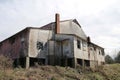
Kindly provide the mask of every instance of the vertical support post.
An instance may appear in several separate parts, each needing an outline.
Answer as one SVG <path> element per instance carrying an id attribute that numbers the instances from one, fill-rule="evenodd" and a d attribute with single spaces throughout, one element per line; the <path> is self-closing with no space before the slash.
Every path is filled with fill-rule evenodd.
<path id="1" fill-rule="evenodd" d="M 76 68 L 77 62 L 77 60 L 74 56 L 73 61 L 73 67 Z"/>
<path id="2" fill-rule="evenodd" d="M 28 69 L 30 65 L 30 58 L 28 57 L 26 57 L 26 69 Z"/>
<path id="3" fill-rule="evenodd" d="M 20 62 L 18 57 L 16 60 L 16 64 L 18 68 L 20 66 Z"/>
<path id="4" fill-rule="evenodd" d="M 84 59 L 82 59 L 82 63 L 83 71 L 85 68 L 85 63 Z"/>

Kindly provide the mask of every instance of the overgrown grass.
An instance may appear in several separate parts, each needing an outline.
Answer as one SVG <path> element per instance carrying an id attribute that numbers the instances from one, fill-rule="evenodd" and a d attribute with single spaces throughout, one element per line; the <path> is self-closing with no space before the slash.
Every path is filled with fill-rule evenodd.
<path id="1" fill-rule="evenodd" d="M 109 65 L 107 64 L 103 66 L 100 66 L 96 69 L 92 69 L 88 67 L 84 67 L 86 68 L 84 70 L 81 66 L 77 67 L 77 69 L 72 68 L 68 67 L 52 66 L 37 66 L 32 68 L 26 69 L 22 68 L 18 67 L 20 68 L 15 68 L 13 69 L 12 67 L 10 68 L 7 67 L 12 65 L 11 64 L 11 62 L 7 61 L 10 59 L 6 58 L 8 59 L 1 60 L 2 62 L 5 61 L 6 64 L 3 65 L 3 63 L 1 65 L 1 61 L 0 64 L 1 69 L 0 72 L 0 80 L 120 80 L 120 64 L 109 64 Z M 1 56 L 3 57 L 1 59 L 6 57 Z M 8 66 L 4 66 L 6 65 L 8 65 Z"/>
<path id="2" fill-rule="evenodd" d="M 68 67 L 52 66 L 40 66 L 36 68 L 31 68 L 27 69 L 21 68 L 17 68 L 10 70 L 6 70 L 6 73 L 0 71 L 0 80 L 27 80 L 25 79 L 30 80 L 120 80 L 120 64 L 112 64 L 108 65 L 103 65 L 105 66 L 98 68 L 100 69 L 93 70 L 89 68 L 90 69 L 85 69 L 84 73 L 83 71 L 79 69 L 75 69 Z"/>

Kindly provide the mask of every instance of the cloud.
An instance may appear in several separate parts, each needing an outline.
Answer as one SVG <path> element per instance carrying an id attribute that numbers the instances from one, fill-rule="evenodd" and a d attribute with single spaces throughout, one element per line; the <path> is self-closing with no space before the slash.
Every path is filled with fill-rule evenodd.
<path id="1" fill-rule="evenodd" d="M 120 27 L 119 29 L 120 23 L 119 24 L 120 19 L 120 15 L 119 17 L 120 11 L 120 7 L 119 5 L 120 1 L 118 0 L 48 0 L 50 1 L 42 0 L 0 0 L 0 28 L 1 26 L 0 33 L 0 41 L 14 34 L 19 31 L 28 26 L 32 26 L 39 27 L 44 25 L 50 22 L 53 22 L 54 20 L 54 15 L 56 12 L 60 13 L 61 19 L 62 20 L 66 19 L 77 18 L 77 19 L 82 26 L 83 29 L 88 36 L 90 36 L 93 42 L 106 48 L 107 52 L 109 52 L 112 48 L 112 50 L 116 48 L 120 48 L 119 44 L 120 44 L 119 39 L 120 41 L 119 33 L 120 35 Z"/>

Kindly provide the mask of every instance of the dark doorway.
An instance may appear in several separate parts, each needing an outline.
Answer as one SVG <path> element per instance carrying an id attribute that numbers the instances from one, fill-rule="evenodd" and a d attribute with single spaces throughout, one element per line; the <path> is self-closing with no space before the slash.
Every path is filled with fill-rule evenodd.
<path id="1" fill-rule="evenodd" d="M 83 65 L 82 60 L 83 59 L 77 59 L 77 63 L 82 66 Z"/>
<path id="2" fill-rule="evenodd" d="M 26 64 L 26 58 L 16 58 L 18 59 L 14 59 L 13 66 L 14 67 L 20 67 L 25 68 Z"/>
<path id="3" fill-rule="evenodd" d="M 73 59 L 72 58 L 68 58 L 67 61 L 67 66 L 72 67 L 73 67 L 72 62 L 73 64 Z"/>
<path id="4" fill-rule="evenodd" d="M 30 65 L 31 67 L 36 65 L 36 63 L 40 65 L 45 65 L 45 59 L 41 58 L 30 58 Z"/>
<path id="5" fill-rule="evenodd" d="M 90 61 L 88 60 L 84 60 L 85 63 L 86 64 L 84 65 L 89 67 L 90 65 Z"/>

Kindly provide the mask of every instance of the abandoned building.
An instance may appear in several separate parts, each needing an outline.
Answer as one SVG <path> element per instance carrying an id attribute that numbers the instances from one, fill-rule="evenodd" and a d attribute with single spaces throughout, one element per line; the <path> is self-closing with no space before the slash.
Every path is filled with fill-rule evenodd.
<path id="1" fill-rule="evenodd" d="M 104 48 L 101 47 L 91 42 L 90 37 L 86 36 L 86 35 L 82 29 L 81 26 L 76 19 L 67 20 L 61 21 L 60 20 L 59 14 L 56 14 L 55 18 L 55 22 L 50 23 L 44 26 L 38 28 L 34 27 L 28 27 L 12 36 L 0 42 L 0 54 L 2 54 L 11 58 L 14 60 L 14 65 L 16 66 L 20 65 L 20 66 L 28 68 L 31 66 L 35 65 L 35 63 L 41 64 L 44 65 L 54 65 L 66 66 L 77 67 L 75 66 L 79 64 L 79 65 L 84 66 L 96 67 L 100 65 L 104 64 L 105 60 L 104 59 Z"/>

